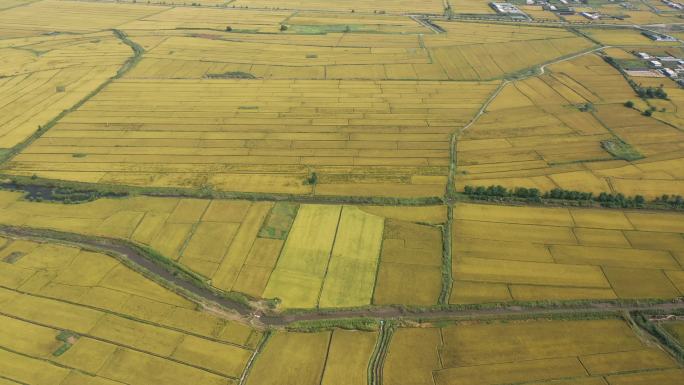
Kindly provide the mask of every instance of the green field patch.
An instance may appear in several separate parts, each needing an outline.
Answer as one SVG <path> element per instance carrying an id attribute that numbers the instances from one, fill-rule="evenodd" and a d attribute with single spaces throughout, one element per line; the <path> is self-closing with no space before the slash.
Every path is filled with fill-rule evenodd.
<path id="1" fill-rule="evenodd" d="M 273 207 L 259 232 L 258 237 L 265 238 L 285 240 L 288 234 L 299 208 L 298 204 L 283 202 L 277 202 Z"/>
<path id="2" fill-rule="evenodd" d="M 606 140 L 601 142 L 602 148 L 612 155 L 614 158 L 630 161 L 637 160 L 645 157 L 640 153 L 633 147 L 629 144 L 617 138 Z"/>
<path id="3" fill-rule="evenodd" d="M 25 253 L 17 251 L 11 253 L 3 259 L 3 261 L 10 264 L 14 264 L 15 263 L 23 257 L 26 253 Z"/>

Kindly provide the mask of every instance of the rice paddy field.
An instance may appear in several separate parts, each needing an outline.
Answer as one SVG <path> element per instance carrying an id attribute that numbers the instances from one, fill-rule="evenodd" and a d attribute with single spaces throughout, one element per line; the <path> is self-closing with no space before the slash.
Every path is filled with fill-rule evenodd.
<path id="1" fill-rule="evenodd" d="M 61 205 L 21 201 L 21 194 L 1 192 L 0 224 L 45 229 L 128 240 L 151 248 L 203 277 L 216 289 L 243 293 L 255 298 L 279 298 L 283 308 L 344 308 L 380 304 L 435 305 L 441 291 L 442 237 L 441 226 L 446 220 L 446 209 L 440 206 L 409 208 L 382 206 L 363 206 L 296 204 L 281 202 L 254 202 L 235 200 L 212 200 L 142 197 L 126 199 L 101 199 L 94 202 L 76 205 Z M 424 279 L 417 281 L 408 278 L 413 274 L 419 274 Z"/>
<path id="2" fill-rule="evenodd" d="M 514 2 L 530 19 L 499 14 L 485 0 L 277 0 L 117 1 L 101 0 L 0 0 L 0 385 L 681 385 L 684 365 L 676 346 L 684 334 L 680 317 L 684 298 L 684 168 L 684 92 L 673 79 L 619 71 L 620 63 L 640 67 L 636 52 L 684 58 L 683 41 L 655 42 L 640 33 L 646 28 L 680 37 L 682 13 L 657 0 L 571 3 L 576 12 L 600 12 L 599 21 L 553 12 L 537 4 Z M 478 204 L 465 187 L 556 189 L 641 196 L 631 209 L 601 208 L 601 202 L 485 196 Z M 648 89 L 666 93 L 666 98 L 647 97 Z"/>
<path id="3" fill-rule="evenodd" d="M 676 125 L 643 116 L 638 110 L 625 108 L 622 104 L 630 99 L 631 89 L 618 72 L 596 55 L 585 55 L 580 58 L 552 65 L 546 75 L 507 84 L 488 106 L 483 116 L 472 126 L 465 130 L 457 146 L 458 169 L 461 173 L 457 179 L 457 189 L 467 185 L 487 185 L 498 184 L 510 187 L 522 186 L 546 191 L 556 188 L 593 192 L 618 192 L 627 195 L 641 194 L 651 199 L 662 194 L 681 194 L 683 186 L 681 176 L 671 165 L 680 163 L 683 133 Z M 616 140 L 628 144 L 638 155 L 631 159 L 624 159 L 621 155 L 608 152 L 602 142 Z M 589 106 L 588 111 L 581 111 L 581 106 Z"/>
<path id="4" fill-rule="evenodd" d="M 589 209 L 504 207 L 495 205 L 460 204 L 454 209 L 452 267 L 454 281 L 450 302 L 455 303 L 598 299 L 675 298 L 684 295 L 684 278 L 682 254 L 684 228 L 681 214 Z"/>
<path id="5" fill-rule="evenodd" d="M 121 80 L 95 96 L 78 111 L 69 115 L 5 166 L 10 173 L 76 181 L 136 186 L 187 187 L 212 186 L 219 190 L 308 195 L 389 195 L 415 197 L 440 195 L 444 192 L 449 158 L 449 138 L 452 126 L 466 123 L 497 84 L 491 83 L 394 82 L 327 81 L 323 82 L 211 80 Z M 310 172 L 316 172 L 320 179 L 315 187 L 304 183 Z"/>
<path id="6" fill-rule="evenodd" d="M 254 385 L 276 384 L 281 385 L 315 385 L 319 384 L 334 385 L 339 384 L 362 385 L 367 383 L 367 373 L 368 363 L 372 355 L 378 334 L 377 332 L 352 331 L 339 329 L 332 331 L 318 332 L 312 333 L 278 332 L 269 339 L 264 349 L 259 356 L 248 377 L 247 384 Z"/>
<path id="7" fill-rule="evenodd" d="M 0 304 L 0 331 L 0 374 L 9 383 L 49 384 L 144 384 L 149 383 L 186 384 L 189 379 L 204 384 L 237 384 L 262 334 L 247 326 L 220 318 L 198 310 L 196 304 L 161 286 L 122 264 L 111 256 L 65 245 L 16 239 L 1 238 L 3 245 L 0 251 Z"/>
<path id="8" fill-rule="evenodd" d="M 330 3 L 326 1 L 315 0 L 237 0 L 230 4 L 239 7 L 276 9 L 319 10 L 345 12 L 357 11 L 365 13 L 378 13 L 403 14 L 412 12 L 430 14 L 442 14 L 445 6 L 441 0 L 428 0 L 417 3 L 407 0 L 381 0 L 377 1 L 365 0 L 347 0 Z"/>
<path id="9" fill-rule="evenodd" d="M 511 383 L 528 384 L 552 383 L 565 384 L 617 385 L 628 384 L 678 384 L 684 374 L 678 363 L 662 350 L 640 339 L 625 321 L 616 319 L 559 321 L 537 320 L 472 324 L 465 323 L 442 327 L 410 328 L 398 328 L 392 337 L 384 368 L 384 383 L 419 385 L 431 383 L 440 384 L 473 384 L 490 385 Z"/>
<path id="10" fill-rule="evenodd" d="M 109 78 L 115 75 L 117 71 L 132 54 L 131 49 L 110 32 L 97 32 L 76 36 L 43 36 L 0 40 L 0 113 L 0 149 L 9 149 L 20 143 L 61 113 L 95 90 Z"/>

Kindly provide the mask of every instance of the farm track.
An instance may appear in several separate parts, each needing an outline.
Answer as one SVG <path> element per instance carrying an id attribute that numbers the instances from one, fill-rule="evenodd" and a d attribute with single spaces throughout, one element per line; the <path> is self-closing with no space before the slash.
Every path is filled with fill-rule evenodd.
<path id="1" fill-rule="evenodd" d="M 496 317 L 515 316 L 519 317 L 558 316 L 591 313 L 595 314 L 628 311 L 663 310 L 684 309 L 684 299 L 663 303 L 649 303 L 645 304 L 605 302 L 589 303 L 564 307 L 520 306 L 507 306 L 487 308 L 457 308 L 415 309 L 389 306 L 333 311 L 312 311 L 301 313 L 264 313 L 238 301 L 225 297 L 207 287 L 189 281 L 176 271 L 145 254 L 141 249 L 128 241 L 70 233 L 20 227 L 0 226 L 0 236 L 66 244 L 106 254 L 125 261 L 127 265 L 135 268 L 149 278 L 169 288 L 175 288 L 177 292 L 203 307 L 212 308 L 218 307 L 234 312 L 240 321 L 265 327 L 282 327 L 298 322 L 358 318 L 370 318 L 380 320 L 403 319 L 418 319 L 424 321 L 450 319 L 454 320 L 484 317 Z"/>

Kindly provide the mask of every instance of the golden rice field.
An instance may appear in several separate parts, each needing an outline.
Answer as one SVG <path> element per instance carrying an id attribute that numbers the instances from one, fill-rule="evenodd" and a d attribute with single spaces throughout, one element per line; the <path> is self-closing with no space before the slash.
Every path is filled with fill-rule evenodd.
<path id="1" fill-rule="evenodd" d="M 99 31 L 114 28 L 120 25 L 167 9 L 154 6 L 150 6 L 139 4 L 118 4 L 109 2 L 46 0 L 29 2 L 23 6 L 6 9 L 0 13 L 0 32 L 4 30 L 17 30 L 26 36 L 35 36 L 50 32 L 60 32 L 83 33 Z"/>
<path id="2" fill-rule="evenodd" d="M 366 13 L 371 13 L 380 12 L 392 14 L 419 13 L 424 13 L 441 15 L 444 9 L 442 0 L 428 0 L 417 3 L 409 0 L 348 0 L 333 2 L 318 0 L 236 0 L 230 4 L 238 7 L 242 7 L 262 9 L 285 9 L 308 10 L 319 10 L 343 12 L 348 12 L 352 11 Z"/>
<path id="3" fill-rule="evenodd" d="M 496 14 L 485 0 L 192 0 L 0 0 L 0 185 L 42 184 L 26 193 L 0 189 L 0 227 L 24 228 L 36 238 L 0 236 L 0 385 L 681 385 L 684 367 L 657 339 L 628 319 L 627 305 L 678 311 L 684 294 L 684 215 L 680 212 L 468 203 L 458 194 L 466 185 L 526 187 L 644 195 L 649 200 L 664 194 L 684 195 L 684 92 L 670 78 L 632 78 L 643 87 L 664 87 L 668 99 L 639 99 L 625 77 L 600 56 L 635 61 L 632 50 L 684 57 L 681 43 L 654 43 L 639 33 L 639 25 L 681 23 L 681 15 L 659 1 L 571 3 L 577 11 L 601 12 L 602 20 L 553 13 L 536 4 L 515 3 L 532 18 L 524 23 Z M 115 250 L 120 240 L 153 251 L 148 257 L 193 276 L 194 284 L 242 304 L 236 311 L 213 304 L 214 296 L 198 297 L 95 247 L 42 239 L 41 229 L 97 238 Z M 126 196 L 79 203 L 50 201 L 69 189 L 50 190 L 53 182 L 85 189 L 128 191 Z M 683 340 L 682 320 L 658 323 L 674 339 Z M 551 303 L 568 308 L 551 311 L 554 319 L 528 317 Z M 632 152 L 630 158 L 605 143 L 619 143 Z"/>
<path id="4" fill-rule="evenodd" d="M 434 384 L 443 385 L 551 384 L 594 385 L 644 385 L 651 384 L 674 385 L 680 383 L 684 372 L 676 361 L 663 350 L 640 339 L 625 321 L 618 319 L 578 320 L 561 321 L 535 320 L 482 323 L 459 323 L 445 327 L 399 328 L 394 332 L 384 366 L 384 383 L 414 385 Z"/>
<path id="5" fill-rule="evenodd" d="M 684 190 L 681 169 L 684 135 L 681 130 L 654 119 L 643 116 L 637 110 L 625 108 L 622 103 L 633 98 L 633 92 L 620 74 L 596 55 L 587 55 L 580 58 L 552 65 L 546 75 L 510 83 L 505 86 L 474 125 L 464 132 L 457 146 L 458 175 L 456 183 L 459 190 L 465 185 L 487 185 L 498 184 L 510 187 L 533 187 L 545 192 L 554 188 L 592 192 L 620 192 L 626 195 L 641 194 L 650 199 L 663 194 L 681 194 Z M 644 158 L 630 161 L 618 158 L 605 150 L 600 142 L 617 138 L 631 145 Z M 583 112 L 577 107 L 591 103 L 591 111 Z"/>
<path id="6" fill-rule="evenodd" d="M 606 45 L 617 46 L 678 46 L 678 42 L 657 42 L 652 40 L 640 33 L 640 31 L 633 29 L 619 28 L 621 29 L 581 29 L 584 33 Z"/>
<path id="7" fill-rule="evenodd" d="M 293 15 L 292 11 L 282 11 L 264 12 L 256 10 L 224 8 L 190 8 L 186 7 L 166 8 L 157 7 L 158 11 L 130 20 L 119 27 L 133 35 L 137 32 L 144 31 L 149 34 L 163 35 L 170 34 L 175 30 L 179 33 L 183 33 L 183 29 L 212 30 L 224 30 L 228 26 L 237 31 L 244 31 L 266 33 L 277 32 L 280 24 Z"/>
<path id="8" fill-rule="evenodd" d="M 449 3 L 454 13 L 459 14 L 492 14 L 496 12 L 489 6 L 488 2 L 484 1 L 474 0 L 450 0 Z"/>
<path id="9" fill-rule="evenodd" d="M 399 23 L 398 19 L 381 19 L 367 17 L 363 19 L 346 19 L 336 15 L 327 18 L 297 14 L 293 16 L 273 15 L 287 20 L 288 30 L 284 33 L 261 33 L 266 26 L 250 26 L 232 25 L 233 32 L 218 32 L 212 28 L 224 29 L 225 25 L 215 25 L 195 9 L 196 16 L 188 12 L 188 18 L 193 17 L 189 25 L 177 12 L 169 11 L 122 26 L 138 42 L 152 41 L 142 63 L 127 77 L 144 78 L 198 78 L 238 71 L 248 73 L 259 78 L 274 79 L 459 80 L 489 80 L 591 47 L 591 42 L 561 28 L 551 28 L 447 22 L 440 23 L 449 33 L 436 35 L 409 19 L 412 24 Z M 225 10 L 226 16 L 219 19 L 222 23 L 238 11 Z M 161 32 L 153 29 L 160 22 L 163 27 L 177 29 Z M 279 29 L 279 22 L 265 19 L 273 29 Z M 199 30 L 182 32 L 177 28 L 191 28 Z M 254 23 L 248 13 L 244 23 Z M 393 34 L 391 30 L 402 30 L 401 34 Z M 201 30 L 203 26 L 212 30 Z"/>
<path id="10" fill-rule="evenodd" d="M 9 383 L 50 384 L 149 384 L 153 383 L 186 384 L 190 380 L 205 384 L 237 384 L 262 334 L 247 326 L 198 311 L 195 304 L 126 267 L 112 257 L 71 246 L 15 239 L 0 238 L 0 303 L 3 307 L 0 311 L 0 373 Z"/>
<path id="11" fill-rule="evenodd" d="M 246 383 L 252 385 L 367 385 L 367 373 L 368 365 L 377 337 L 377 332 L 352 331 L 339 329 L 312 333 L 278 332 L 270 338 L 251 370 Z"/>
<path id="12" fill-rule="evenodd" d="M 684 216 L 675 213 L 574 208 L 540 208 L 469 204 L 457 204 L 454 213 L 452 244 L 452 272 L 454 280 L 450 302 L 456 304 L 491 302 L 598 299 L 673 298 L 684 296 Z"/>
<path id="13" fill-rule="evenodd" d="M 408 208 L 385 206 L 322 205 L 263 202 L 140 197 L 121 199 L 104 199 L 77 205 L 68 205 L 22 201 L 18 193 L 0 192 L 0 224 L 61 231 L 129 240 L 153 249 L 204 277 L 213 286 L 222 290 L 240 292 L 256 298 L 279 298 L 282 308 L 340 308 L 382 304 L 436 305 L 441 289 L 442 237 L 440 225 L 446 221 L 446 208 L 441 206 Z M 412 274 L 420 274 L 422 281 L 411 280 Z"/>
<path id="14" fill-rule="evenodd" d="M 0 149 L 11 148 L 24 140 L 63 111 L 69 108 L 93 91 L 110 77 L 115 75 L 120 66 L 132 55 L 131 49 L 114 36 L 110 31 L 74 36 L 47 36 L 0 40 L 0 121 Z"/>
<path id="15" fill-rule="evenodd" d="M 414 197 L 439 196 L 444 192 L 449 159 L 449 139 L 452 129 L 468 121 L 497 83 L 442 82 L 270 81 L 256 80 L 233 80 L 121 80 L 112 84 L 76 111 L 65 117 L 48 132 L 3 167 L 7 173 L 85 182 L 155 187 L 188 187 L 213 186 L 216 190 L 317 195 L 366 195 Z M 320 177 L 315 187 L 304 183 L 311 171 Z"/>

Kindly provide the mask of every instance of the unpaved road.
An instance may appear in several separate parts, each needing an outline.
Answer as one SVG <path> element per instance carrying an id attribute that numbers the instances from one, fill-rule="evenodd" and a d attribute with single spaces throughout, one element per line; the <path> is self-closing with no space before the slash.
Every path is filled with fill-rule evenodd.
<path id="1" fill-rule="evenodd" d="M 221 308 L 236 314 L 236 318 L 248 323 L 264 326 L 285 326 L 295 322 L 358 318 L 389 319 L 401 318 L 427 320 L 452 319 L 464 319 L 491 316 L 514 315 L 526 316 L 571 314 L 576 313 L 603 313 L 619 311 L 684 309 L 684 300 L 655 304 L 642 304 L 596 303 L 564 308 L 506 306 L 491 308 L 453 308 L 420 310 L 386 306 L 334 311 L 315 311 L 289 314 L 265 313 L 239 302 L 223 297 L 215 292 L 183 278 L 147 255 L 134 245 L 126 241 L 101 237 L 85 236 L 78 234 L 20 227 L 0 226 L 0 235 L 11 238 L 16 238 L 73 245 L 126 259 L 142 270 L 154 276 L 155 280 L 174 285 L 192 293 L 188 298 L 207 308 Z"/>

